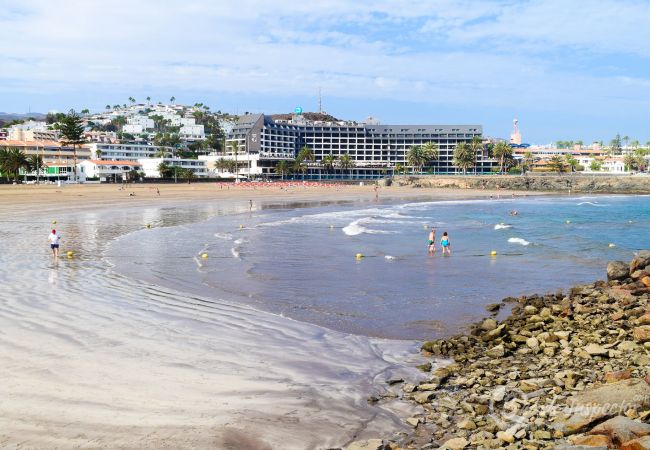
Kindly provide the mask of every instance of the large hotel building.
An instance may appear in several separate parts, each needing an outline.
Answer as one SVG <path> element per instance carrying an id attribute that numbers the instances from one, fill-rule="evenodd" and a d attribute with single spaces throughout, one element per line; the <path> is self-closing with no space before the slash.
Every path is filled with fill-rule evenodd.
<path id="1" fill-rule="evenodd" d="M 246 177 L 276 177 L 275 167 L 280 160 L 293 160 L 301 148 L 306 146 L 313 152 L 314 161 L 309 163 L 307 178 L 337 177 L 344 178 L 352 177 L 359 179 L 380 177 L 392 173 L 398 165 L 407 166 L 407 154 L 410 147 L 433 142 L 439 146 L 439 158 L 428 165 L 427 170 L 434 173 L 449 174 L 459 173 L 459 169 L 452 164 L 454 147 L 461 142 L 471 142 L 474 137 L 482 138 L 482 127 L 478 125 L 380 125 L 373 121 L 359 124 L 351 122 L 319 122 L 309 121 L 299 114 L 287 120 L 275 120 L 267 114 L 243 115 L 228 135 L 226 146 L 228 150 L 225 155 L 212 155 L 200 158 L 206 159 L 210 168 L 218 158 L 235 159 L 234 148 L 238 148 L 236 157 L 240 175 Z M 343 173 L 338 169 L 327 171 L 321 161 L 329 154 L 338 159 L 344 154 L 349 154 L 354 166 Z M 496 163 L 494 159 L 488 158 L 487 150 L 478 150 L 475 167 L 469 172 L 476 173 L 489 172 Z"/>

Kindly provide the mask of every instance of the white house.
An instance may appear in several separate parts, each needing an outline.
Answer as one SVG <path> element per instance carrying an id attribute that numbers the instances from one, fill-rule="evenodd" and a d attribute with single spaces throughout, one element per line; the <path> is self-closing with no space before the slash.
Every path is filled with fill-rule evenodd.
<path id="1" fill-rule="evenodd" d="M 93 143 L 87 145 L 91 152 L 92 158 L 96 159 L 117 160 L 128 160 L 132 161 L 144 158 L 150 158 L 160 156 L 164 153 L 167 156 L 174 156 L 175 149 L 171 147 L 156 146 L 144 144 L 116 143 Z"/>
<path id="2" fill-rule="evenodd" d="M 128 173 L 133 170 L 140 172 L 142 171 L 142 166 L 139 162 L 135 161 L 97 160 L 87 160 L 77 164 L 77 174 L 80 182 L 84 182 L 89 178 L 99 178 L 100 181 L 120 181 L 128 179 Z"/>
<path id="3" fill-rule="evenodd" d="M 610 157 L 605 159 L 602 168 L 603 171 L 613 173 L 627 173 L 625 165 L 622 157 Z"/>
<path id="4" fill-rule="evenodd" d="M 194 159 L 170 158 L 146 158 L 137 160 L 141 165 L 146 177 L 149 178 L 160 178 L 161 176 L 159 170 L 160 164 L 164 162 L 171 167 L 177 167 L 183 169 L 189 169 L 193 171 L 195 176 L 200 177 L 207 177 L 209 173 L 206 166 L 205 161 Z"/>

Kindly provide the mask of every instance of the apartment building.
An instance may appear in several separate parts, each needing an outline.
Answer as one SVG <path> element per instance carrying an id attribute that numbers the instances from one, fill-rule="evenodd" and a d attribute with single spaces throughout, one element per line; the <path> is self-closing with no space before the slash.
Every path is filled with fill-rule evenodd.
<path id="1" fill-rule="evenodd" d="M 212 164 L 219 158 L 237 159 L 243 173 L 252 176 L 275 176 L 275 165 L 282 160 L 292 160 L 304 145 L 313 152 L 315 161 L 309 164 L 307 178 L 338 177 L 377 178 L 393 171 L 400 165 L 407 165 L 407 154 L 410 147 L 432 142 L 439 146 L 439 158 L 430 164 L 430 170 L 436 173 L 451 174 L 460 172 L 453 164 L 453 151 L 459 142 L 471 142 L 474 137 L 482 138 L 482 127 L 478 125 L 380 125 L 374 120 L 359 124 L 351 122 L 309 122 L 300 115 L 294 115 L 290 121 L 276 121 L 270 116 L 262 114 L 242 116 L 228 135 L 227 144 L 229 151 L 224 155 L 211 155 L 205 158 Z M 324 157 L 331 155 L 338 158 L 347 153 L 352 158 L 352 167 L 343 174 L 327 170 L 322 163 Z M 494 159 L 489 158 L 486 150 L 479 150 L 475 167 L 470 171 L 478 173 L 489 172 L 496 163 Z M 235 147 L 239 150 L 236 155 L 233 151 Z"/>
<path id="2" fill-rule="evenodd" d="M 135 160 L 143 158 L 149 158 L 163 156 L 170 156 L 174 155 L 175 149 L 171 147 L 156 146 L 144 144 L 118 143 L 91 143 L 84 146 L 88 148 L 93 159 L 120 160 Z"/>

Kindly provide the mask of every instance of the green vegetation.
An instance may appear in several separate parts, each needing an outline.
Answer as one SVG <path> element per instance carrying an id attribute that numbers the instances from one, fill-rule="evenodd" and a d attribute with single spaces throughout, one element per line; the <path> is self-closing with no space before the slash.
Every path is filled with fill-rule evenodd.
<path id="1" fill-rule="evenodd" d="M 548 162 L 548 166 L 549 170 L 560 173 L 564 172 L 566 168 L 566 162 L 564 158 L 559 155 L 555 155 L 550 158 Z"/>
<path id="2" fill-rule="evenodd" d="M 512 148 L 508 143 L 504 142 L 498 142 L 494 147 L 493 153 L 495 158 L 499 159 L 499 169 L 502 174 L 505 170 L 507 165 L 511 165 L 513 160 L 513 152 Z"/>
<path id="3" fill-rule="evenodd" d="M 14 182 L 18 182 L 19 178 L 19 173 L 21 169 L 25 169 L 29 167 L 29 161 L 21 149 L 13 147 L 7 147 L 0 149 L 0 171 L 7 176 L 8 181 L 13 178 Z"/>
<path id="4" fill-rule="evenodd" d="M 72 108 L 68 114 L 60 122 L 61 144 L 68 146 L 72 145 L 73 151 L 73 160 L 74 168 L 73 166 L 74 180 L 77 181 L 77 147 L 82 145 L 86 142 L 84 136 L 84 129 L 81 117 Z"/>
<path id="5" fill-rule="evenodd" d="M 459 142 L 454 150 L 453 159 L 453 164 L 462 170 L 465 175 L 468 169 L 470 169 L 475 166 L 476 162 L 476 153 L 474 149 L 468 143 L 464 142 Z"/>

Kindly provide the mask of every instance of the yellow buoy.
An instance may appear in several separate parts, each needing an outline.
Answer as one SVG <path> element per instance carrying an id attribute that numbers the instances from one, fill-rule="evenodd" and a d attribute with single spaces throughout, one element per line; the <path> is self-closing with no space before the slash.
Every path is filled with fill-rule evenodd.
<path id="1" fill-rule="evenodd" d="M 244 228 L 244 225 L 242 224 L 240 224 L 239 228 L 242 229 Z"/>
<path id="2" fill-rule="evenodd" d="M 202 253 L 201 256 L 201 258 L 206 259 L 208 258 L 208 254 L 206 253 Z"/>
<path id="3" fill-rule="evenodd" d="M 68 258 L 72 258 L 74 255 L 73 251 L 67 251 L 67 253 L 66 253 Z"/>
<path id="4" fill-rule="evenodd" d="M 151 228 L 151 224 L 147 224 L 147 228 L 150 229 Z"/>
<path id="5" fill-rule="evenodd" d="M 424 224 L 423 227 L 423 228 L 427 229 L 428 228 L 428 224 Z"/>
<path id="6" fill-rule="evenodd" d="M 570 220 L 566 220 L 566 223 L 569 224 L 572 222 Z"/>
<path id="7" fill-rule="evenodd" d="M 613 248 L 617 246 L 613 243 L 611 243 L 607 246 L 609 246 L 609 248 Z"/>
<path id="8" fill-rule="evenodd" d="M 57 221 L 56 220 L 52 220 L 52 224 L 57 224 Z"/>
<path id="9" fill-rule="evenodd" d="M 491 256 L 495 256 L 497 255 L 497 251 L 493 250 L 493 252 L 492 250 L 490 254 Z"/>
<path id="10" fill-rule="evenodd" d="M 364 257 L 365 256 L 361 253 L 357 253 L 356 255 L 356 259 L 360 259 Z"/>

